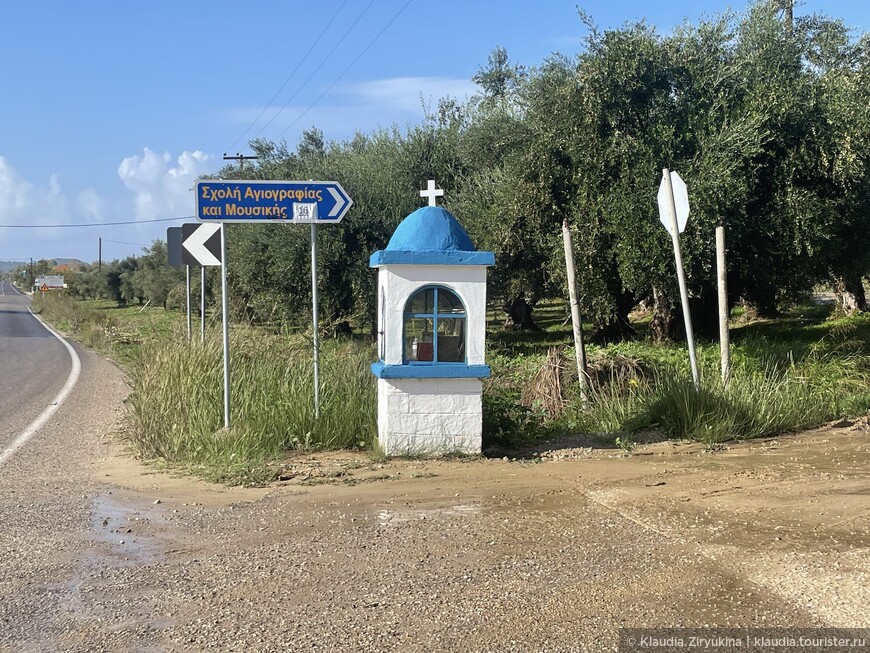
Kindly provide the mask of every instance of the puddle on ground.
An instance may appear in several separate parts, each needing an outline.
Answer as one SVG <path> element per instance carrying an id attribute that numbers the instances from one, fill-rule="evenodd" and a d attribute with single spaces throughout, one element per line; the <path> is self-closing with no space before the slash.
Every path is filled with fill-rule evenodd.
<path id="1" fill-rule="evenodd" d="M 54 619 L 68 632 L 91 632 L 95 630 L 124 635 L 131 650 L 144 651 L 161 651 L 165 648 L 151 646 L 150 642 L 175 625 L 175 619 L 156 611 L 152 596 L 154 589 L 130 587 L 125 590 L 124 611 L 116 609 L 121 601 L 117 587 L 118 579 L 125 578 L 131 567 L 146 565 L 159 560 L 163 548 L 158 537 L 153 534 L 153 521 L 164 519 L 167 512 L 164 508 L 130 500 L 109 493 L 94 496 L 90 513 L 88 535 L 89 543 L 70 563 L 71 569 L 67 577 L 42 589 L 58 603 Z"/>
<path id="2" fill-rule="evenodd" d="M 161 549 L 155 538 L 144 534 L 152 520 L 161 516 L 165 512 L 155 507 L 132 503 L 110 494 L 105 494 L 94 497 L 90 520 L 91 532 L 100 541 L 109 545 L 111 551 L 110 560 L 118 564 L 147 564 L 155 561 Z M 91 555 L 105 563 L 103 552 L 93 551 Z"/>
<path id="3" fill-rule="evenodd" d="M 467 503 L 446 507 L 442 506 L 430 508 L 404 509 L 379 509 L 375 515 L 379 523 L 385 525 L 395 525 L 408 522 L 428 519 L 453 518 L 475 515 L 481 512 L 481 505 Z"/>

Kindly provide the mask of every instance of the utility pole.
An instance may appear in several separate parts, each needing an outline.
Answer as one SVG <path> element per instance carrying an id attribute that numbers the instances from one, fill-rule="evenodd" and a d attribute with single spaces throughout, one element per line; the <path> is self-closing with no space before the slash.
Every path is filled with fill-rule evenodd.
<path id="1" fill-rule="evenodd" d="M 223 160 L 235 160 L 239 161 L 240 173 L 243 169 L 244 161 L 249 160 L 256 160 L 259 158 L 254 155 L 243 155 L 237 152 L 236 155 L 228 155 L 224 152 Z"/>
<path id="2" fill-rule="evenodd" d="M 33 259 L 31 256 L 30 261 L 30 282 L 29 286 L 31 290 L 32 291 L 35 281 L 33 263 Z"/>
<path id="3" fill-rule="evenodd" d="M 791 38 L 793 34 L 793 21 L 794 0 L 784 0 L 783 10 L 785 26 L 785 31 L 787 38 Z"/>
<path id="4" fill-rule="evenodd" d="M 222 312 L 222 335 L 224 355 L 224 428 L 229 429 L 231 425 L 230 404 L 230 365 L 229 342 L 228 285 L 227 272 L 228 264 L 226 223 L 220 223 L 221 243 L 221 266 Z M 238 160 L 241 174 L 245 160 L 256 160 L 257 156 L 246 156 L 238 153 L 234 156 L 223 154 L 223 160 Z"/>
<path id="5" fill-rule="evenodd" d="M 99 237 L 98 242 L 98 271 L 102 272 L 101 271 L 102 265 L 102 239 L 103 238 Z"/>

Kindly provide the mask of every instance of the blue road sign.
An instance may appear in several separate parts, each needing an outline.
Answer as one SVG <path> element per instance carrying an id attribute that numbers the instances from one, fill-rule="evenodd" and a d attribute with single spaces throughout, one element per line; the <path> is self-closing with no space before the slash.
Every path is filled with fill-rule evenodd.
<path id="1" fill-rule="evenodd" d="M 195 183 L 196 207 L 196 218 L 203 222 L 273 222 L 314 223 L 339 223 L 354 203 L 338 182 L 330 181 L 244 181 L 202 180 Z"/>

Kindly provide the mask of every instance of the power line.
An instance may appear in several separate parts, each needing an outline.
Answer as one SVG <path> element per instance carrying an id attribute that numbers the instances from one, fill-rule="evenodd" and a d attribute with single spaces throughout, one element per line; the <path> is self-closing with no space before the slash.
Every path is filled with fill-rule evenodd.
<path id="1" fill-rule="evenodd" d="M 343 42 L 350 32 L 367 12 L 374 3 L 374 0 L 371 0 L 363 11 L 351 25 L 320 63 L 304 81 L 300 87 L 296 91 L 269 121 L 255 134 L 254 138 L 256 138 L 275 120 L 301 91 L 329 58 L 342 42 Z"/>
<path id="2" fill-rule="evenodd" d="M 227 149 L 229 151 L 233 149 L 236 145 L 260 119 L 273 102 L 283 90 L 308 57 L 327 31 L 349 0 L 344 0 L 332 17 L 290 74 L 275 93 L 268 101 L 253 121 L 245 129 Z"/>
<path id="3" fill-rule="evenodd" d="M 109 243 L 127 245 L 137 246 L 144 247 L 148 247 L 150 246 L 140 243 L 136 243 L 121 241 L 112 240 L 108 239 L 102 238 L 102 243 Z"/>
<path id="4" fill-rule="evenodd" d="M 31 228 L 35 229 L 44 228 L 48 229 L 55 228 L 78 228 L 101 227 L 153 223 L 195 219 L 195 216 L 186 216 L 170 218 L 108 222 L 103 222 L 68 224 L 0 224 L 0 228 Z"/>
<path id="5" fill-rule="evenodd" d="M 414 0 L 408 0 L 384 27 L 332 83 L 298 116 L 277 136 L 280 137 L 293 126 L 317 104 L 359 60 L 410 4 Z"/>

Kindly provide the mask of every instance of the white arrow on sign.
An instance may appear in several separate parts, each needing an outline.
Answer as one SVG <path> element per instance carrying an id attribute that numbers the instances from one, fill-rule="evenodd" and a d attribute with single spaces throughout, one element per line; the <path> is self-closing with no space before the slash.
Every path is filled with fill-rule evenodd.
<path id="1" fill-rule="evenodd" d="M 347 203 L 344 197 L 340 194 L 332 186 L 326 187 L 335 200 L 335 204 L 327 216 L 332 217 L 337 216 L 340 211 Z"/>
<path id="2" fill-rule="evenodd" d="M 221 229 L 221 224 L 209 223 L 204 223 L 199 226 L 193 234 L 183 241 L 182 245 L 187 251 L 197 259 L 200 265 L 205 266 L 220 266 L 221 262 L 205 245 L 208 240 Z"/>
<path id="3" fill-rule="evenodd" d="M 682 233 L 686 226 L 689 213 L 689 205 L 687 187 L 677 172 L 670 172 L 674 201 L 676 207 L 677 217 L 678 232 Z M 665 179 L 663 177 L 657 196 L 660 219 L 667 230 L 671 233 L 671 224 L 669 212 L 670 211 L 669 202 Z"/>

